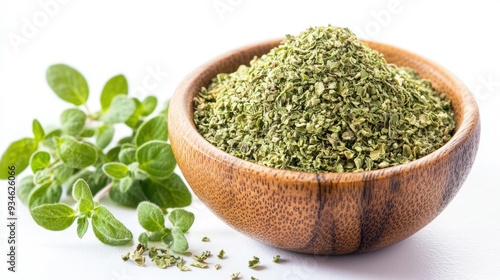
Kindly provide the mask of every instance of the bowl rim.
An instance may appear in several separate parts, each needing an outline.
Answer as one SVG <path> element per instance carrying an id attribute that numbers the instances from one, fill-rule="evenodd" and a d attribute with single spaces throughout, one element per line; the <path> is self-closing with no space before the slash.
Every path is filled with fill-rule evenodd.
<path id="1" fill-rule="evenodd" d="M 480 123 L 478 104 L 467 86 L 454 75 L 443 67 L 438 64 L 412 52 L 388 44 L 367 40 L 361 40 L 371 47 L 376 46 L 386 48 L 410 56 L 437 71 L 459 89 L 457 94 L 460 106 L 452 106 L 455 116 L 458 108 L 462 110 L 462 118 L 456 125 L 453 135 L 445 144 L 436 150 L 418 159 L 402 164 L 374 170 L 366 171 L 337 173 L 333 172 L 309 172 L 269 167 L 245 160 L 230 154 L 218 148 L 203 137 L 199 132 L 194 123 L 194 104 L 192 98 L 188 98 L 188 92 L 192 84 L 197 82 L 214 65 L 230 58 L 239 53 L 246 52 L 264 46 L 278 45 L 285 38 L 267 40 L 243 46 L 224 53 L 199 66 L 183 79 L 175 91 L 170 103 L 174 103 L 183 114 L 176 116 L 169 116 L 169 119 L 178 118 L 182 121 L 186 121 L 186 125 L 191 131 L 184 131 L 184 141 L 188 142 L 192 148 L 207 157 L 224 165 L 236 166 L 238 170 L 252 173 L 267 177 L 278 177 L 283 181 L 305 182 L 318 181 L 331 181 L 341 183 L 351 183 L 370 180 L 374 178 L 385 179 L 398 174 L 407 173 L 415 169 L 421 169 L 433 162 L 437 161 L 441 158 L 450 155 L 472 136 Z M 169 115 L 174 111 L 169 109 Z"/>

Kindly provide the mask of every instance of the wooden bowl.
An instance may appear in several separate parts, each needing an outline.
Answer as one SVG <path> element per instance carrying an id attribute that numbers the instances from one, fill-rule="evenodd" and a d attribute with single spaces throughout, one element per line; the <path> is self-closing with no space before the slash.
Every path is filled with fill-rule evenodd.
<path id="1" fill-rule="evenodd" d="M 424 157 L 406 164 L 378 170 L 356 173 L 310 173 L 276 169 L 255 164 L 230 155 L 215 147 L 200 135 L 193 122 L 193 99 L 203 86 L 207 87 L 218 73 L 235 71 L 239 65 L 248 63 L 255 56 L 260 56 L 279 44 L 280 40 L 273 40 L 245 47 L 229 52 L 201 66 L 184 79 L 175 92 L 170 103 L 168 120 L 171 144 L 180 169 L 194 192 L 218 217 L 237 230 L 253 238 L 276 247 L 304 253 L 335 255 L 368 252 L 399 242 L 421 229 L 435 218 L 448 204 L 456 194 L 469 173 L 476 155 L 480 134 L 480 122 L 478 108 L 475 100 L 464 84 L 442 67 L 419 56 L 393 46 L 372 42 L 365 42 L 372 48 L 382 53 L 388 62 L 415 69 L 421 77 L 429 79 L 437 90 L 444 93 L 451 100 L 457 126 L 453 136 L 443 147 Z"/>

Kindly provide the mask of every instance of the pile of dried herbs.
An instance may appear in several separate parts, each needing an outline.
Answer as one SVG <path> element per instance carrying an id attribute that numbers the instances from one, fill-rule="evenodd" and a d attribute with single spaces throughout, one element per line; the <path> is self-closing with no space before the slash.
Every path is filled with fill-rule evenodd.
<path id="1" fill-rule="evenodd" d="M 450 101 L 445 100 L 443 95 L 434 90 L 430 82 L 419 78 L 414 71 L 388 64 L 382 55 L 366 46 L 349 29 L 329 26 L 325 27 L 310 28 L 297 36 L 288 36 L 280 45 L 261 57 L 252 59 L 250 66 L 241 65 L 235 73 L 219 74 L 208 88 L 203 88 L 195 99 L 194 121 L 200 133 L 210 142 L 226 152 L 246 160 L 271 167 L 311 172 L 350 172 L 376 169 L 405 163 L 428 154 L 437 149 L 450 139 L 455 127 Z"/>

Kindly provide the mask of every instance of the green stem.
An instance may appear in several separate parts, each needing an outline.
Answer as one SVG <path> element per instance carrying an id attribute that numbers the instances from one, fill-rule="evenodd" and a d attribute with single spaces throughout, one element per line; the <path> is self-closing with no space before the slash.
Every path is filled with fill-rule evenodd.
<path id="1" fill-rule="evenodd" d="M 83 105 L 87 112 L 87 115 L 90 115 L 91 113 L 89 108 L 87 104 L 86 103 L 84 104 Z"/>
<path id="2" fill-rule="evenodd" d="M 99 201 L 110 191 L 113 185 L 113 182 L 111 182 L 102 189 L 95 195 L 93 199 L 98 202 Z"/>
<path id="3" fill-rule="evenodd" d="M 76 181 L 75 178 L 77 179 L 88 170 L 85 168 L 78 171 L 78 172 L 73 175 L 67 180 L 64 182 L 71 182 Z"/>
<path id="4" fill-rule="evenodd" d="M 58 159 L 56 160 L 48 166 L 47 165 L 47 169 L 48 167 L 49 169 L 53 167 L 59 163 L 60 161 L 60 159 Z"/>

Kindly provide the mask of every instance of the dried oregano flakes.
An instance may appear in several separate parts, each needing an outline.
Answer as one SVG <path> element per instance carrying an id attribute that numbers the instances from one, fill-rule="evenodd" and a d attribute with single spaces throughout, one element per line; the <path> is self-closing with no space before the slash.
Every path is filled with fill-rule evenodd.
<path id="1" fill-rule="evenodd" d="M 444 99 L 444 95 L 435 91 L 428 80 L 420 79 L 413 70 L 388 64 L 382 55 L 362 43 L 349 29 L 330 26 L 311 28 L 296 36 L 288 36 L 280 45 L 261 57 L 252 59 L 249 66 L 242 65 L 234 73 L 217 75 L 208 88 L 202 88 L 195 100 L 194 120 L 199 132 L 211 143 L 230 154 L 259 164 L 277 168 L 313 172 L 348 172 L 378 169 L 408 162 L 426 155 L 439 148 L 450 139 L 455 127 L 450 101 Z"/>

